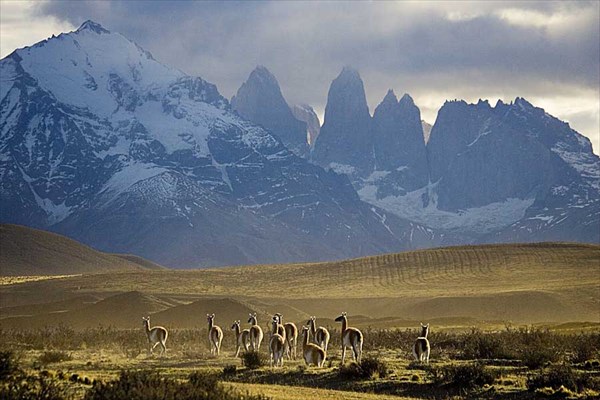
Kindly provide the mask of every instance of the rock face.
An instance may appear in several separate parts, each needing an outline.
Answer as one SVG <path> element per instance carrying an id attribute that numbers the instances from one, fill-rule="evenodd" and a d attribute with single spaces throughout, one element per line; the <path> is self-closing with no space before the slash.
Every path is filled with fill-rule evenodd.
<path id="1" fill-rule="evenodd" d="M 323 126 L 315 143 L 312 155 L 312 161 L 324 167 L 332 167 L 338 171 L 352 171 L 361 176 L 368 175 L 373 168 L 374 164 L 372 153 L 373 145 L 371 127 L 371 118 L 367 104 L 362 80 L 357 71 L 349 67 L 345 67 L 339 75 L 332 83 L 329 90 Z"/>
<path id="2" fill-rule="evenodd" d="M 295 117 L 283 96 L 278 81 L 264 66 L 258 66 L 250 75 L 248 79 L 238 90 L 236 95 L 232 98 L 231 103 L 232 108 L 245 118 L 269 130 L 276 136 L 281 139 L 284 144 L 297 155 L 306 156 L 309 148 L 306 132 L 307 124 Z"/>
<path id="3" fill-rule="evenodd" d="M 419 110 L 415 105 L 411 97 L 406 93 L 399 102 L 391 89 L 380 104 L 375 110 L 373 118 L 373 137 L 374 147 L 373 152 L 375 159 L 375 171 L 388 171 L 387 180 L 400 186 L 402 191 L 412 191 L 428 184 L 428 174 L 427 157 Z"/>
<path id="4" fill-rule="evenodd" d="M 313 146 L 320 132 L 321 127 L 319 119 L 313 108 L 309 105 L 305 104 L 295 105 L 292 108 L 292 113 L 294 114 L 295 118 L 306 123 L 307 125 L 307 138 L 309 146 Z"/>
<path id="5" fill-rule="evenodd" d="M 235 114 L 214 85 L 161 64 L 136 44 L 89 21 L 76 31 L 15 51 L 0 62 L 0 221 L 44 228 L 69 236 L 104 251 L 138 254 L 168 266 L 183 267 L 337 259 L 447 243 L 450 237 L 410 222 L 361 201 L 347 178 L 312 164 L 290 152 L 272 132 Z M 262 77 L 274 83 L 262 70 L 250 82 Z M 300 123 L 298 131 L 306 138 L 306 127 Z"/>
<path id="6" fill-rule="evenodd" d="M 590 141 L 573 130 L 565 123 L 553 117 L 521 98 L 517 98 L 514 103 L 506 104 L 500 102 L 493 108 L 485 100 L 472 105 L 462 101 L 447 102 L 440 110 L 427 145 L 428 160 L 431 184 L 406 194 L 381 191 L 383 180 L 365 183 L 358 189 L 362 199 L 405 218 L 440 229 L 458 232 L 471 237 L 474 242 L 563 240 L 597 242 L 600 238 L 600 160 L 592 151 Z"/>
<path id="7" fill-rule="evenodd" d="M 593 154 L 590 141 L 565 124 L 520 97 L 510 104 L 499 103 L 493 107 L 485 100 L 472 105 L 462 101 L 447 101 L 439 112 L 426 145 L 419 111 L 408 94 L 400 100 L 390 90 L 376 109 L 369 125 L 362 82 L 355 71 L 345 69 L 331 85 L 324 125 L 313 152 L 313 160 L 348 176 L 361 199 L 398 216 L 439 230 L 450 231 L 470 242 L 565 240 L 597 242 L 600 238 L 600 158 Z"/>

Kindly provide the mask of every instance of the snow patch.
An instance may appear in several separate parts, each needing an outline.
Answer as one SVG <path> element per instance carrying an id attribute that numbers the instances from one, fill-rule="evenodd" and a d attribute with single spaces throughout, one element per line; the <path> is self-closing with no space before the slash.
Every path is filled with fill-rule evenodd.
<path id="1" fill-rule="evenodd" d="M 465 230 L 477 233 L 488 233 L 507 226 L 523 218 L 527 209 L 533 204 L 534 199 L 526 199 L 510 198 L 503 202 L 492 203 L 481 207 L 466 209 L 455 213 L 438 209 L 434 201 L 430 201 L 428 207 L 423 207 L 423 197 L 432 188 L 426 187 L 408 193 L 403 196 L 389 196 L 381 199 L 377 199 L 377 185 L 366 185 L 357 192 L 362 200 L 379 207 L 400 217 L 434 228 L 448 230 Z"/>

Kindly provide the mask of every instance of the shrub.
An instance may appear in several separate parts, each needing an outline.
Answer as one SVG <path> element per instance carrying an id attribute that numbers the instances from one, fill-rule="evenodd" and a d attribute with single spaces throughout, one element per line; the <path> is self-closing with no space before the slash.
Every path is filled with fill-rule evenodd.
<path id="1" fill-rule="evenodd" d="M 55 363 L 64 361 L 68 361 L 72 359 L 72 357 L 70 354 L 63 351 L 46 351 L 40 355 L 38 359 L 40 363 L 45 364 Z"/>
<path id="2" fill-rule="evenodd" d="M 441 367 L 437 367 L 431 368 L 427 371 L 428 377 L 435 385 L 444 386 L 458 389 L 469 390 L 484 386 L 486 384 L 492 384 L 498 375 L 488 369 L 480 362 L 466 364 L 456 365 L 448 365 Z"/>
<path id="3" fill-rule="evenodd" d="M 118 379 L 107 383 L 96 383 L 85 395 L 84 400 L 118 400 L 122 399 L 139 400 L 169 399 L 186 400 L 190 399 L 205 400 L 262 400 L 267 398 L 262 396 L 242 395 L 231 389 L 227 389 L 219 383 L 215 374 L 197 372 L 190 375 L 187 381 L 181 382 L 171 378 L 162 377 L 157 371 L 122 371 Z"/>
<path id="4" fill-rule="evenodd" d="M 69 398 L 66 387 L 60 382 L 55 380 L 53 375 L 48 371 L 42 371 L 37 375 L 29 375 L 20 368 L 13 352 L 10 351 L 0 352 L 0 399 L 43 400 L 63 400 Z"/>
<path id="5" fill-rule="evenodd" d="M 564 364 L 554 365 L 536 374 L 529 377 L 527 381 L 527 389 L 532 390 L 546 388 L 551 388 L 557 391 L 560 387 L 564 387 L 570 390 L 580 392 L 589 387 L 591 382 L 589 376 L 586 374 L 578 372 L 568 365 Z"/>
<path id="6" fill-rule="evenodd" d="M 249 351 L 242 354 L 242 365 L 246 366 L 249 369 L 257 369 L 264 366 L 268 364 L 268 360 L 267 356 L 258 352 L 253 351 Z"/>
<path id="7" fill-rule="evenodd" d="M 347 365 L 342 365 L 339 370 L 340 376 L 345 379 L 371 379 L 376 377 L 385 378 L 388 374 L 388 368 L 386 363 L 377 357 L 371 356 L 373 357 L 367 357 L 361 360 L 360 364 L 353 362 Z"/>
<path id="8" fill-rule="evenodd" d="M 237 369 L 236 365 L 228 365 L 223 368 L 223 373 L 224 375 L 228 375 L 235 374 L 237 370 Z"/>
<path id="9" fill-rule="evenodd" d="M 530 369 L 535 369 L 540 368 L 546 366 L 551 363 L 558 361 L 560 354 L 556 349 L 550 348 L 539 347 L 535 347 L 523 352 L 522 357 L 522 363 Z"/>
<path id="10" fill-rule="evenodd" d="M 496 334 L 485 334 L 478 330 L 474 330 L 464 338 L 463 353 L 463 359 L 499 359 L 512 358 L 507 349 L 505 341 L 503 338 Z"/>
<path id="11" fill-rule="evenodd" d="M 0 381 L 7 379 L 15 373 L 18 369 L 18 362 L 13 351 L 0 351 Z"/>

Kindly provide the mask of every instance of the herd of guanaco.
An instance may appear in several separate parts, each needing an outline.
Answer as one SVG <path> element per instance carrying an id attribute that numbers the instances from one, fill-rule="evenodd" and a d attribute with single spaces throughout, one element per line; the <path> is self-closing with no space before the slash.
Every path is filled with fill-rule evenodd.
<path id="1" fill-rule="evenodd" d="M 284 356 L 295 360 L 297 356 L 296 349 L 299 332 L 297 326 L 291 322 L 283 323 L 283 315 L 278 313 L 272 316 L 268 347 L 271 366 L 283 366 Z M 324 327 L 316 327 L 316 316 L 311 316 L 307 322 L 308 326 L 302 326 L 302 356 L 306 364 L 323 367 L 326 359 L 330 335 L 328 330 Z M 262 328 L 258 325 L 257 313 L 250 313 L 248 320 L 250 328 L 242 330 L 240 320 L 234 321 L 231 327 L 236 337 L 236 348 L 235 357 L 238 357 L 241 349 L 245 351 L 259 351 L 264 336 Z M 362 354 L 363 342 L 363 334 L 358 328 L 349 327 L 346 311 L 334 320 L 341 323 L 342 365 L 345 361 L 346 349 L 350 348 L 355 362 L 360 363 Z M 145 332 L 149 343 L 149 353 L 153 353 L 155 347 L 160 344 L 162 356 L 166 351 L 167 330 L 162 326 L 150 327 L 150 317 L 142 318 Z M 413 346 L 413 355 L 416 361 L 429 363 L 430 345 L 428 339 L 429 324 L 425 325 L 421 324 L 421 334 L 416 340 Z M 212 355 L 219 356 L 223 337 L 223 330 L 215 324 L 215 314 L 207 314 L 209 347 Z"/>

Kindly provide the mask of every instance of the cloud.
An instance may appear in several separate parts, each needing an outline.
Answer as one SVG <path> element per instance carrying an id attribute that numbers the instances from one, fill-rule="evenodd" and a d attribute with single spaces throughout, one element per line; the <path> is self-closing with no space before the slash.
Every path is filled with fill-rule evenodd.
<path id="1" fill-rule="evenodd" d="M 45 39 L 54 34 L 72 30 L 75 27 L 70 23 L 53 15 L 40 15 L 35 11 L 39 3 L 24 0 L 22 1 L 0 1 L 0 58 L 3 58 L 18 48 L 28 46 Z"/>
<path id="2" fill-rule="evenodd" d="M 266 65 L 279 80 L 285 97 L 292 103 L 309 103 L 322 114 L 329 85 L 344 64 L 358 68 L 364 80 L 370 106 L 372 111 L 391 87 L 398 93 L 410 92 L 421 107 L 426 120 L 433 122 L 437 110 L 446 99 L 461 98 L 472 101 L 482 98 L 510 100 L 517 96 L 528 98 L 558 117 L 569 120 L 572 126 L 592 138 L 596 152 L 600 147 L 597 99 L 600 95 L 600 5 L 597 1 L 563 2 L 516 1 L 488 2 L 205 2 L 114 1 L 110 2 L 84 1 L 74 2 L 53 1 L 37 4 L 34 11 L 37 18 L 50 18 L 76 25 L 90 18 L 129 37 L 154 54 L 158 60 L 216 83 L 223 94 L 230 98 L 257 64 Z"/>

